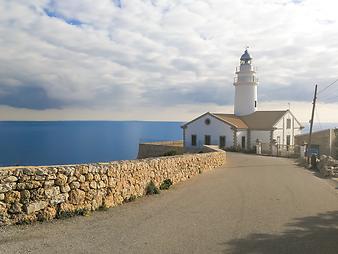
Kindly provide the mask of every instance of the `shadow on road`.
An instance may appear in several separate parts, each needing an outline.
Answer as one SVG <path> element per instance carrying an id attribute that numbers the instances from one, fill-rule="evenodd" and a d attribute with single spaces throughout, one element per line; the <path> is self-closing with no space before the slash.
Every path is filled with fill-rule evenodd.
<path id="1" fill-rule="evenodd" d="M 286 231 L 280 234 L 252 234 L 245 238 L 232 240 L 223 244 L 226 246 L 224 253 L 259 254 L 257 253 L 266 254 L 276 253 L 283 254 L 302 253 L 313 254 L 317 253 L 328 254 L 334 254 L 338 253 L 338 211 L 334 211 L 320 214 L 319 215 L 295 219 L 293 222 L 286 225 Z"/>

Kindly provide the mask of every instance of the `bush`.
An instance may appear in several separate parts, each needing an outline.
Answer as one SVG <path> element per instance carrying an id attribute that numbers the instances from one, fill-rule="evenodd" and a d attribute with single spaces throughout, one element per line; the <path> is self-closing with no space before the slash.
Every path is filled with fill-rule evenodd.
<path id="1" fill-rule="evenodd" d="M 125 198 L 124 201 L 124 203 L 127 203 L 135 201 L 137 197 L 135 195 L 131 195 L 129 198 Z"/>
<path id="2" fill-rule="evenodd" d="M 165 179 L 167 180 L 164 180 L 160 186 L 161 191 L 162 190 L 166 190 L 169 189 L 172 184 L 173 184 L 171 180 L 169 179 Z"/>
<path id="3" fill-rule="evenodd" d="M 149 181 L 151 182 L 147 185 L 146 190 L 146 195 L 148 195 L 159 194 L 160 192 L 160 191 L 155 185 L 153 181 Z"/>
<path id="4" fill-rule="evenodd" d="M 229 147 L 231 148 L 227 148 L 224 150 L 231 152 L 240 152 L 241 150 L 240 146 L 235 146 L 237 147 L 234 146 Z"/>
<path id="5" fill-rule="evenodd" d="M 177 155 L 177 151 L 173 150 L 171 150 L 169 151 L 164 153 L 163 156 L 173 156 Z"/>
<path id="6" fill-rule="evenodd" d="M 80 215 L 85 216 L 87 216 L 89 212 L 87 209 L 79 208 L 81 209 L 78 209 L 74 211 L 64 211 L 58 210 L 56 216 L 57 219 L 64 219 Z"/>

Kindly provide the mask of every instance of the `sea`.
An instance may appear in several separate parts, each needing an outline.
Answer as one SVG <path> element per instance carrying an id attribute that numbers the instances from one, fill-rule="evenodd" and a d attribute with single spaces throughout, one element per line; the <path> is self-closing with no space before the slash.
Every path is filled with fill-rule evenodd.
<path id="1" fill-rule="evenodd" d="M 139 143 L 172 140 L 182 140 L 182 135 L 181 122 L 158 122 L 136 121 L 26 121 L 2 121 L 0 124 L 0 166 L 52 165 L 86 163 L 103 162 L 118 160 L 124 160 L 135 159 L 137 156 Z"/>
<path id="2" fill-rule="evenodd" d="M 137 157 L 139 143 L 173 140 L 182 140 L 182 122 L 159 122 L 137 121 L 4 121 L 0 122 L 0 166 L 13 166 L 18 165 L 23 166 L 72 164 L 83 163 L 106 162 L 116 160 L 129 160 Z M 338 127 L 338 123 L 323 123 L 314 125 L 314 130 Z M 307 124 L 304 124 L 305 128 L 303 132 L 308 132 L 309 128 Z"/>

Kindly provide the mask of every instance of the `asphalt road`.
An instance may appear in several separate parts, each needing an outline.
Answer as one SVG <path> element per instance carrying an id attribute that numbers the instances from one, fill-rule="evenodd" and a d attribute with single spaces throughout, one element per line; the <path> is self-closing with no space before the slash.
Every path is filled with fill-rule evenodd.
<path id="1" fill-rule="evenodd" d="M 101 212 L 96 212 L 88 217 L 80 217 L 27 226 L 12 226 L 0 229 L 0 253 L 169 253 L 260 253 L 264 254 L 281 253 L 322 253 L 338 253 L 338 191 L 330 181 L 317 177 L 310 172 L 294 165 L 292 160 L 232 153 L 228 153 L 228 161 L 226 166 L 195 177 L 155 196 L 142 198 L 127 204 Z"/>

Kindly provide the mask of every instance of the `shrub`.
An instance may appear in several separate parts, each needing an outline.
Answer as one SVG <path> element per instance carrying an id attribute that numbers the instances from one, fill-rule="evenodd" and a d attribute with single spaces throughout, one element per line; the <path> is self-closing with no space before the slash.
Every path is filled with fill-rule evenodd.
<path id="1" fill-rule="evenodd" d="M 160 191 L 155 185 L 153 181 L 149 181 L 151 182 L 147 185 L 146 190 L 146 195 L 148 195 L 159 194 L 160 192 Z"/>
<path id="2" fill-rule="evenodd" d="M 131 195 L 129 198 L 125 198 L 124 201 L 124 203 L 127 203 L 135 201 L 137 197 L 135 195 Z"/>
<path id="3" fill-rule="evenodd" d="M 177 155 L 177 151 L 173 150 L 171 150 L 166 152 L 162 155 L 165 156 L 172 156 Z"/>
<path id="4" fill-rule="evenodd" d="M 162 190 L 166 190 L 169 189 L 172 184 L 173 184 L 171 180 L 169 179 L 165 179 L 167 180 L 164 180 L 160 186 L 161 191 Z"/>
<path id="5" fill-rule="evenodd" d="M 83 216 L 87 216 L 89 212 L 87 209 L 83 209 L 82 208 L 78 209 L 74 211 L 64 211 L 58 210 L 56 216 L 57 219 L 64 219 L 69 218 L 75 216 L 81 215 Z"/>

